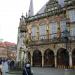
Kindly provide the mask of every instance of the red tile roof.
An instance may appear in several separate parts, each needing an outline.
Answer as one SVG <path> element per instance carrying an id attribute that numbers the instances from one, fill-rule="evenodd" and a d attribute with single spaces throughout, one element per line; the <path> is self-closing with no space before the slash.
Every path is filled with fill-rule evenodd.
<path id="1" fill-rule="evenodd" d="M 0 47 L 4 47 L 11 46 L 17 45 L 15 43 L 7 42 L 0 42 Z"/>

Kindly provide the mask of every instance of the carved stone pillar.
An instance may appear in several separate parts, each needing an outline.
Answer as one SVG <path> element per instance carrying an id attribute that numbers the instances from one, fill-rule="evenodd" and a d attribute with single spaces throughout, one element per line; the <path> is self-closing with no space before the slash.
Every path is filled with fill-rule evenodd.
<path id="1" fill-rule="evenodd" d="M 69 52 L 69 65 L 71 69 L 72 67 L 72 52 Z"/>
<path id="2" fill-rule="evenodd" d="M 31 66 L 33 66 L 33 55 L 31 53 Z"/>
<path id="3" fill-rule="evenodd" d="M 42 54 L 42 67 L 44 67 L 44 54 Z"/>
<path id="4" fill-rule="evenodd" d="M 55 64 L 55 69 L 57 66 L 57 56 L 56 52 L 54 56 Z"/>

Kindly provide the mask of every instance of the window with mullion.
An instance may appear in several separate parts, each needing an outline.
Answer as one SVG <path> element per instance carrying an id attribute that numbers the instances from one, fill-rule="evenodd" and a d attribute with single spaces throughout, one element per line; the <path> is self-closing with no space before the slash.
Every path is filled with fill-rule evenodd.
<path id="1" fill-rule="evenodd" d="M 32 27 L 31 34 L 32 40 L 35 40 L 36 35 L 37 31 L 37 27 Z"/>
<path id="2" fill-rule="evenodd" d="M 67 30 L 66 22 L 67 21 L 63 20 L 61 22 L 60 20 L 60 25 L 61 33 L 61 37 L 65 36 L 64 35 L 63 31 L 64 32 L 66 30 Z"/>
<path id="3" fill-rule="evenodd" d="M 71 28 L 70 34 L 71 36 L 75 36 L 75 28 Z"/>
<path id="4" fill-rule="evenodd" d="M 70 20 L 71 22 L 75 22 L 75 9 L 71 10 L 68 11 Z"/>
<path id="5" fill-rule="evenodd" d="M 71 38 L 72 36 L 71 40 L 73 40 L 74 39 L 75 41 L 75 28 L 71 28 L 70 33 Z"/>
<path id="6" fill-rule="evenodd" d="M 39 39 L 41 40 L 42 39 L 46 39 L 46 25 L 40 25 L 39 28 Z"/>
<path id="7" fill-rule="evenodd" d="M 52 22 L 52 24 L 51 22 L 49 28 L 50 26 L 50 38 L 52 39 L 56 37 L 57 29 L 57 23 L 56 22 Z"/>

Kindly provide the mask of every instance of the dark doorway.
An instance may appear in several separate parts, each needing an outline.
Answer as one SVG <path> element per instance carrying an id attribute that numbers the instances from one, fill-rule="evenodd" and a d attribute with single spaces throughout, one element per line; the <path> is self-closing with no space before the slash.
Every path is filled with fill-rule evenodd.
<path id="1" fill-rule="evenodd" d="M 39 50 L 35 50 L 33 53 L 33 66 L 37 66 L 38 67 L 42 66 L 42 55 L 40 51 Z"/>
<path id="2" fill-rule="evenodd" d="M 75 48 L 72 52 L 72 65 L 75 66 Z"/>
<path id="3" fill-rule="evenodd" d="M 57 63 L 59 67 L 59 65 L 62 66 L 68 67 L 69 65 L 69 54 L 67 50 L 63 48 L 60 48 L 57 53 Z"/>
<path id="4" fill-rule="evenodd" d="M 47 67 L 54 67 L 54 54 L 52 50 L 48 49 L 47 49 L 44 54 L 44 65 Z"/>

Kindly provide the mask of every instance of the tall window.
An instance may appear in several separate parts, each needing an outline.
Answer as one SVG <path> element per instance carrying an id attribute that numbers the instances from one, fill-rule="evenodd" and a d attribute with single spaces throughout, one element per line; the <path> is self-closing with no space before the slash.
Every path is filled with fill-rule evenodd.
<path id="1" fill-rule="evenodd" d="M 62 35 L 60 36 L 64 36 L 64 33 L 62 33 L 66 30 L 67 30 L 66 22 L 67 21 L 64 20 L 60 21 L 60 27 L 62 34 L 61 32 Z"/>
<path id="2" fill-rule="evenodd" d="M 74 22 L 75 20 L 75 9 L 71 10 L 69 10 L 69 17 L 71 22 Z"/>
<path id="3" fill-rule="evenodd" d="M 57 29 L 57 23 L 56 22 L 52 22 L 51 24 L 50 22 L 50 38 L 52 39 L 56 37 Z"/>
<path id="4" fill-rule="evenodd" d="M 46 39 L 46 25 L 40 25 L 39 28 L 39 35 L 40 35 L 39 39 Z"/>
<path id="5" fill-rule="evenodd" d="M 71 40 L 75 40 L 75 28 L 71 28 L 70 32 L 70 36 L 72 36 Z"/>
<path id="6" fill-rule="evenodd" d="M 71 36 L 75 36 L 75 28 L 71 28 L 70 34 Z"/>
<path id="7" fill-rule="evenodd" d="M 32 31 L 31 34 L 32 40 L 35 40 L 36 34 L 37 32 L 37 28 L 36 27 L 32 27 Z"/>

